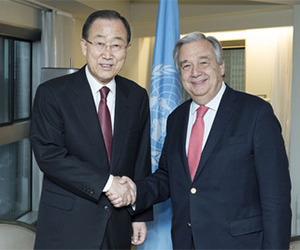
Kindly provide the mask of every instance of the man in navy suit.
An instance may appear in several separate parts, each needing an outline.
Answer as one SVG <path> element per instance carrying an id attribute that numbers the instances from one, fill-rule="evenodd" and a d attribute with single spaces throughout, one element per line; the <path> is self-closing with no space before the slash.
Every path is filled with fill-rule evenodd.
<path id="1" fill-rule="evenodd" d="M 133 82 L 118 75 L 125 62 L 126 57 L 130 47 L 130 27 L 125 18 L 115 11 L 105 10 L 95 12 L 89 16 L 84 25 L 82 34 L 81 45 L 82 51 L 87 60 L 87 65 L 75 73 L 52 80 L 40 85 L 37 91 L 34 103 L 30 137 L 37 162 L 44 175 L 37 227 L 35 249 L 130 249 L 132 233 L 135 239 L 134 244 L 141 244 L 146 236 L 146 228 L 145 221 L 152 220 L 152 213 L 151 209 L 137 215 L 131 216 L 127 208 L 115 209 L 104 194 L 119 194 L 126 206 L 135 201 L 135 190 L 130 188 L 129 184 L 120 184 L 117 176 L 127 175 L 134 180 L 140 180 L 151 173 L 150 150 L 150 121 L 148 97 L 145 89 Z M 102 132 L 102 125 L 98 118 L 97 111 L 101 97 L 100 92 L 103 87 L 108 87 L 108 94 L 106 98 L 110 117 L 112 135 L 112 145 L 108 151 L 104 139 L 106 132 Z"/>
<path id="2" fill-rule="evenodd" d="M 173 207 L 172 232 L 173 248 L 178 249 L 289 249 L 291 215 L 290 204 L 290 191 L 291 187 L 288 166 L 288 161 L 279 123 L 274 114 L 270 104 L 259 98 L 248 94 L 235 91 L 223 82 L 225 67 L 220 44 L 215 38 L 206 36 L 200 33 L 193 33 L 184 37 L 177 42 L 174 49 L 174 62 L 181 75 L 182 85 L 192 98 L 181 105 L 168 117 L 167 132 L 162 152 L 158 170 L 144 180 L 136 182 L 137 188 L 136 213 L 154 204 L 171 198 Z M 204 133 L 200 159 L 197 164 L 196 176 L 191 176 L 189 169 L 188 158 L 193 124 L 196 119 L 196 111 L 200 106 L 205 106 L 209 109 L 204 116 Z M 122 206 L 122 201 L 115 196 L 109 196 L 116 207 Z M 129 178 L 123 179 L 134 186 Z"/>

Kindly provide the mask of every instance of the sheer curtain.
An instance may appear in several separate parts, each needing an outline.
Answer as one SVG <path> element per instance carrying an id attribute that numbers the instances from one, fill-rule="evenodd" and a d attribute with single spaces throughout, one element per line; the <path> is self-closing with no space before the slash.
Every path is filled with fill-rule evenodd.
<path id="1" fill-rule="evenodd" d="M 42 44 L 43 52 L 42 58 L 42 67 L 59 67 L 72 68 L 72 58 L 74 61 L 74 52 L 73 54 L 75 44 L 74 43 L 79 41 L 75 41 L 75 22 L 74 18 L 70 15 L 57 11 L 54 10 L 50 11 L 42 11 L 43 26 L 42 39 Z"/>
<path id="2" fill-rule="evenodd" d="M 282 132 L 285 142 L 287 153 L 289 156 L 290 132 L 291 108 L 291 95 L 292 73 L 292 61 L 293 39 L 293 27 L 285 28 L 278 29 L 277 36 L 273 38 L 276 39 L 275 45 L 274 58 L 273 88 L 272 99 L 272 104 L 275 113 L 281 124 L 282 128 Z"/>

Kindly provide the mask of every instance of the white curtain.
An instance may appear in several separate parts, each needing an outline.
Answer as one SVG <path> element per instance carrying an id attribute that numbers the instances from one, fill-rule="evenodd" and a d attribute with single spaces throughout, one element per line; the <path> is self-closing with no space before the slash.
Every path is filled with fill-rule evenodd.
<path id="1" fill-rule="evenodd" d="M 292 73 L 292 65 L 293 31 L 293 27 L 278 29 L 277 36 L 273 38 L 276 39 L 274 55 L 274 66 L 273 83 L 272 104 L 275 113 L 281 124 L 282 128 L 282 132 L 285 142 L 287 153 L 289 156 L 290 132 L 291 108 L 291 95 Z"/>
<path id="2" fill-rule="evenodd" d="M 42 57 L 42 61 L 43 67 L 59 67 L 72 68 L 72 60 L 75 60 L 73 51 L 75 51 L 74 47 L 75 45 L 74 43 L 79 41 L 75 41 L 75 21 L 73 17 L 67 14 L 52 10 L 53 11 L 42 11 L 43 26 L 42 35 L 42 46 L 43 50 Z"/>

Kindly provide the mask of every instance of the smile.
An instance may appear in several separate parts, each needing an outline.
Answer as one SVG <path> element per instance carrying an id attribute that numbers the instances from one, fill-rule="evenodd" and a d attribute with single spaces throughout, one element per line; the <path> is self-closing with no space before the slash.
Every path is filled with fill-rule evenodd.
<path id="1" fill-rule="evenodd" d="M 194 80 L 190 82 L 194 85 L 199 85 L 203 84 L 208 80 L 206 79 L 202 80 Z"/>
<path id="2" fill-rule="evenodd" d="M 100 64 L 101 67 L 105 69 L 109 69 L 113 67 L 113 64 Z"/>

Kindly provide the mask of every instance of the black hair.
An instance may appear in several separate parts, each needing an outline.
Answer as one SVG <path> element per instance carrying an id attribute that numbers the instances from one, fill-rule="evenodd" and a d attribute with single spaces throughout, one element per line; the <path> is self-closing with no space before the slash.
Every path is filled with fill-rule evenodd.
<path id="1" fill-rule="evenodd" d="M 88 40 L 89 35 L 89 31 L 92 24 L 96 19 L 102 19 L 117 20 L 121 20 L 125 27 L 127 32 L 127 44 L 129 44 L 131 39 L 131 31 L 130 26 L 128 22 L 125 17 L 121 16 L 117 11 L 111 10 L 98 10 L 100 11 L 93 12 L 86 20 L 82 30 L 82 38 L 86 40 Z"/>

